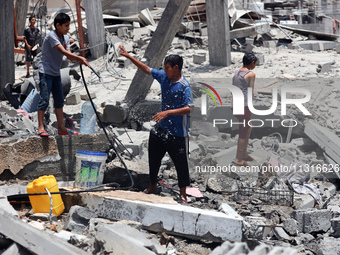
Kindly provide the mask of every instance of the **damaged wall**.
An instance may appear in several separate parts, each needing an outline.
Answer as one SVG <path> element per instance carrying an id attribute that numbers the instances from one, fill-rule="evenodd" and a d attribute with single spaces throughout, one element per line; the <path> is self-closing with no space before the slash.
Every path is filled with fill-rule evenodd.
<path id="1" fill-rule="evenodd" d="M 0 42 L 1 47 L 0 52 L 0 100 L 3 96 L 3 92 L 2 90 L 7 83 L 14 83 L 15 76 L 14 73 L 15 72 L 14 67 L 14 19 L 13 0 L 4 0 L 0 9 L 0 24 L 2 24 L 0 27 Z"/>

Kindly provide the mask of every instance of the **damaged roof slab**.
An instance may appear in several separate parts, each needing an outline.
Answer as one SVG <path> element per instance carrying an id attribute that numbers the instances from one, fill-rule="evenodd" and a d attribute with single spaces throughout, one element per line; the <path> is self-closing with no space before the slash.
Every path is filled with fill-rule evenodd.
<path id="1" fill-rule="evenodd" d="M 108 196 L 115 193 L 104 193 L 90 194 L 92 193 L 81 194 L 82 202 L 88 206 L 92 210 L 97 213 L 99 217 L 117 220 L 130 220 L 142 223 L 144 229 L 157 232 L 162 231 L 172 234 L 189 237 L 195 239 L 204 239 L 216 242 L 220 242 L 228 240 L 233 241 L 242 241 L 242 235 L 243 218 L 241 216 L 229 215 L 211 210 L 206 210 L 175 204 L 158 204 L 136 200 L 135 201 Z"/>

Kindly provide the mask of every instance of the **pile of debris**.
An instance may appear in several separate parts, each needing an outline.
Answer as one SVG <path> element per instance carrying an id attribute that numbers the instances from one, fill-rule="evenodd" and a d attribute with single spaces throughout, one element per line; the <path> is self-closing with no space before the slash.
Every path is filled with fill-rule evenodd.
<path id="1" fill-rule="evenodd" d="M 91 65 L 104 77 L 103 87 L 88 69 L 84 75 L 89 81 L 89 88 L 106 127 L 131 171 L 135 185 L 133 191 L 88 192 L 80 194 L 67 193 L 63 195 L 66 210 L 61 216 L 50 219 L 48 214 L 34 213 L 27 202 L 11 200 L 12 195 L 26 193 L 26 183 L 48 171 L 60 180 L 74 181 L 75 150 L 87 150 L 109 152 L 110 146 L 101 132 L 91 135 L 81 135 L 68 138 L 51 137 L 43 143 L 40 138 L 34 136 L 37 123 L 36 113 L 22 110 L 25 100 L 37 87 L 35 77 L 6 87 L 13 100 L 1 104 L 0 128 L 2 157 L 1 174 L 1 201 L 0 251 L 46 254 L 118 253 L 127 254 L 177 254 L 181 253 L 210 254 L 332 254 L 340 253 L 339 232 L 339 194 L 336 190 L 339 177 L 339 131 L 338 106 L 335 102 L 340 97 L 338 85 L 333 78 L 339 76 L 337 63 L 339 48 L 334 41 L 305 41 L 306 35 L 294 29 L 288 39 L 285 28 L 244 22 L 245 17 L 262 18 L 250 11 L 242 14 L 231 5 L 230 11 L 232 30 L 232 66 L 218 69 L 209 65 L 207 28 L 205 21 L 205 5 L 198 0 L 189 10 L 168 52 L 183 55 L 185 61 L 183 74 L 191 80 L 195 98 L 195 108 L 191 115 L 190 144 L 190 165 L 191 187 L 187 189 L 190 202 L 186 207 L 173 201 L 179 194 L 176 172 L 169 155 L 163 159 L 159 176 L 160 196 L 140 193 L 148 184 L 148 161 L 147 142 L 152 123 L 151 118 L 160 108 L 159 84 L 153 84 L 146 100 L 138 103 L 127 114 L 122 110 L 126 91 L 135 70 L 129 61 L 119 56 L 118 45 L 123 45 L 127 51 L 142 59 L 164 9 L 144 10 L 132 17 L 103 16 L 105 25 L 108 49 L 105 58 L 92 61 Z M 293 128 L 276 125 L 283 120 L 279 107 L 270 118 L 279 120 L 272 126 L 270 121 L 260 128 L 254 128 L 249 143 L 249 152 L 254 158 L 249 169 L 233 166 L 238 137 L 236 128 L 213 120 L 232 120 L 230 94 L 224 85 L 231 85 L 231 77 L 240 64 L 243 52 L 254 50 L 260 58 L 257 67 L 255 107 L 270 108 L 273 96 L 268 87 L 306 87 L 312 94 L 311 102 L 304 105 L 312 115 L 307 117 L 296 107 L 288 107 L 287 116 L 298 124 Z M 87 99 L 79 80 L 77 67 L 63 69 L 67 83 L 65 112 L 77 130 L 79 125 L 81 102 Z M 104 183 L 119 182 L 122 188 L 131 184 L 128 174 L 117 158 L 106 164 Z M 223 100 L 223 106 L 210 105 L 206 116 L 201 114 L 200 82 L 205 82 L 217 89 Z M 47 125 L 51 135 L 55 130 L 55 114 L 50 110 Z M 71 183 L 57 183 L 65 192 L 74 190 Z M 76 40 L 77 29 L 72 19 L 70 34 Z M 72 45 L 72 51 L 77 52 L 80 47 L 77 41 Z M 294 98 L 300 98 L 301 92 L 289 94 Z M 83 26 L 86 36 L 86 22 L 83 14 Z M 268 116 L 255 116 L 264 122 Z M 21 186 L 14 178 L 25 180 Z M 52 29 L 52 19 L 46 23 Z M 25 150 L 30 153 L 15 155 Z M 30 149 L 35 148 L 35 155 Z"/>

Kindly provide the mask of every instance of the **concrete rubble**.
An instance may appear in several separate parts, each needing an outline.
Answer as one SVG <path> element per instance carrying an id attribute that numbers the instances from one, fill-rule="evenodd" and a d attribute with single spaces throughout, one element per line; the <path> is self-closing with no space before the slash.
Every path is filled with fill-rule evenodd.
<path id="1" fill-rule="evenodd" d="M 282 15 L 298 8 L 297 3 L 263 3 L 263 13 L 257 8 L 240 17 L 239 3 L 228 1 L 230 19 L 231 65 L 227 67 L 210 66 L 205 1 L 193 1 L 166 54 L 181 54 L 184 59 L 183 74 L 191 83 L 195 106 L 190 117 L 190 172 L 192 193 L 188 194 L 190 201 L 185 207 L 175 201 L 179 193 L 175 168 L 167 154 L 162 161 L 159 176 L 159 195 L 148 195 L 141 193 L 148 185 L 148 134 L 154 123 L 151 118 L 161 109 L 159 84 L 153 82 L 144 100 L 140 100 L 130 108 L 124 99 L 137 70 L 131 62 L 119 56 L 118 46 L 123 45 L 127 51 L 139 59 L 143 60 L 165 8 L 150 10 L 146 8 L 131 16 L 112 15 L 107 9 L 103 17 L 107 41 L 107 52 L 103 58 L 91 59 L 89 49 L 86 54 L 92 67 L 103 77 L 103 83 L 88 69 L 84 67 L 84 75 L 94 102 L 109 135 L 114 141 L 117 151 L 113 151 L 98 123 L 95 134 L 68 137 L 56 136 L 56 118 L 51 106 L 47 112 L 46 125 L 51 137 L 43 140 L 35 136 L 37 125 L 37 113 L 21 109 L 25 101 L 34 91 L 39 89 L 36 70 L 32 78 L 23 80 L 26 69 L 17 62 L 16 82 L 5 86 L 7 99 L 0 103 L 0 254 L 228 254 L 270 255 L 277 254 L 340 254 L 340 219 L 339 166 L 340 162 L 339 137 L 340 132 L 339 103 L 340 93 L 339 76 L 340 46 L 337 35 L 327 30 L 328 18 L 324 16 L 313 32 L 310 27 L 286 23 Z M 78 150 L 100 151 L 109 154 L 105 167 L 104 183 L 118 183 L 122 189 L 132 184 L 129 175 L 115 153 L 122 155 L 135 185 L 131 191 L 119 191 L 68 193 L 62 195 L 66 210 L 59 217 L 34 213 L 27 199 L 17 200 L 11 196 L 26 193 L 27 184 L 40 176 L 52 174 L 57 178 L 59 188 L 68 192 L 78 190 L 73 187 L 76 160 L 75 155 Z M 248 149 L 254 160 L 247 171 L 232 164 L 236 154 L 238 136 L 237 125 L 231 125 L 238 120 L 232 114 L 231 92 L 225 86 L 231 86 L 235 70 L 241 67 L 243 53 L 254 51 L 259 59 L 254 70 L 256 74 L 254 108 L 260 111 L 270 109 L 276 96 L 278 107 L 268 115 L 253 114 L 257 127 L 253 128 Z M 79 130 L 81 106 L 88 98 L 81 80 L 78 64 L 70 66 L 66 59 L 63 64 L 62 76 L 65 99 L 64 113 L 75 130 Z M 208 109 L 202 109 L 204 83 L 215 88 L 222 100 L 221 105 L 208 98 Z M 312 98 L 303 105 L 311 115 L 305 115 L 297 105 L 283 105 L 284 99 L 297 99 L 305 97 L 308 89 Z M 71 46 L 72 51 L 79 52 L 77 29 L 70 11 L 71 20 L 70 38 L 77 40 Z M 282 25 L 268 24 L 264 15 L 273 15 L 274 20 L 280 15 L 278 22 Z M 83 30 L 88 32 L 84 11 L 82 16 Z M 46 29 L 51 31 L 54 19 L 48 19 Z M 32 65 L 36 69 L 39 57 Z M 338 21 L 334 28 L 338 34 Z M 252 26 L 251 17 L 257 22 Z M 304 1 L 302 8 L 307 8 Z"/>

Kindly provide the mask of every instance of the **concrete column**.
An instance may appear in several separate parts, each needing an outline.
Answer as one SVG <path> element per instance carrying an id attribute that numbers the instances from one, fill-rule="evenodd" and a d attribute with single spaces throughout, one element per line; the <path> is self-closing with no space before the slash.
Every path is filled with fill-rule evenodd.
<path id="1" fill-rule="evenodd" d="M 13 0 L 1 0 L 0 17 L 0 24 L 4 24 L 0 26 L 0 46 L 1 44 L 0 51 L 0 99 L 4 98 L 2 90 L 6 83 L 14 83 L 15 78 L 14 57 L 14 21 Z"/>
<path id="2" fill-rule="evenodd" d="M 165 56 L 172 42 L 174 37 L 178 30 L 182 20 L 187 11 L 190 4 L 191 0 L 169 0 L 166 8 L 154 34 L 145 52 L 144 58 L 146 59 L 146 64 L 153 68 L 158 68 L 160 67 Z M 145 99 L 153 81 L 152 76 L 144 74 L 142 71 L 138 70 L 134 77 L 132 82 L 126 95 L 125 99 L 129 106 L 133 105 L 139 101 Z"/>
<path id="3" fill-rule="evenodd" d="M 86 19 L 88 34 L 89 41 L 89 45 L 92 57 L 96 59 L 101 56 L 105 54 L 105 35 L 103 19 L 102 12 L 102 7 L 101 0 L 84 0 L 84 6 L 86 13 Z"/>
<path id="4" fill-rule="evenodd" d="M 228 0 L 209 0 L 211 1 L 206 1 L 208 31 L 209 55 L 210 64 L 214 66 L 229 66 L 231 63 L 230 33 L 229 21 L 228 8 Z"/>
<path id="5" fill-rule="evenodd" d="M 29 0 L 16 0 L 15 7 L 15 12 L 17 28 L 18 36 L 22 36 L 25 28 L 26 19 L 28 8 Z"/>

